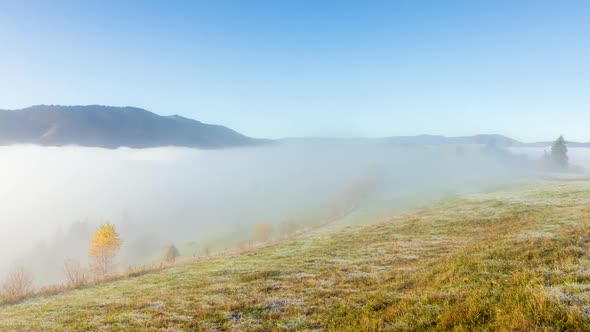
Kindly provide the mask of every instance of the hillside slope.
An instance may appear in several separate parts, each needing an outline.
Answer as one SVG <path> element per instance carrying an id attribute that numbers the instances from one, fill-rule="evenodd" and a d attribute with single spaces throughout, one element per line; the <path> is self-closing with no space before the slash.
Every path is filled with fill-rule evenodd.
<path id="1" fill-rule="evenodd" d="M 450 200 L 423 210 L 369 225 L 348 227 L 289 240 L 283 243 L 229 257 L 210 259 L 95 287 L 27 301 L 17 305 L 0 307 L 0 331 L 36 330 L 52 331 L 115 330 L 144 330 L 165 331 L 188 330 L 335 330 L 343 331 L 386 330 L 494 329 L 515 330 L 550 329 L 589 330 L 590 323 L 590 181 L 546 182 L 502 192 L 469 196 Z"/>
<path id="2" fill-rule="evenodd" d="M 0 110 L 0 144 L 34 144 L 54 146 L 71 145 L 112 148 L 121 147 L 144 148 L 148 147 L 173 146 L 208 148 L 223 148 L 259 144 L 267 141 L 253 139 L 222 126 L 205 124 L 194 120 L 177 116 L 161 116 L 139 108 L 102 106 L 97 105 L 83 106 L 40 105 L 14 111 Z"/>

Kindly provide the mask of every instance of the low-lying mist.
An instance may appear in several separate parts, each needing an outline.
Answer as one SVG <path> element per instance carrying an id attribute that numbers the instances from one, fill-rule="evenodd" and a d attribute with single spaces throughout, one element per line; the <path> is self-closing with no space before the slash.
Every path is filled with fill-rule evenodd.
<path id="1" fill-rule="evenodd" d="M 298 141 L 262 147 L 221 150 L 200 150 L 184 148 L 122 149 L 111 150 L 95 148 L 19 146 L 0 147 L 0 217 L 2 228 L 0 235 L 0 277 L 16 265 L 32 271 L 36 286 L 63 281 L 63 260 L 68 257 L 85 262 L 91 233 L 98 224 L 108 221 L 115 224 L 124 242 L 119 260 L 121 267 L 160 260 L 163 247 L 174 242 L 183 256 L 194 256 L 205 248 L 220 250 L 237 246 L 239 241 L 252 239 L 255 225 L 270 224 L 277 226 L 274 234 L 278 237 L 278 225 L 287 222 L 294 230 L 312 226 L 326 220 L 354 215 L 355 211 L 363 209 L 362 218 L 373 219 L 383 217 L 397 209 L 411 207 L 450 195 L 484 190 L 490 187 L 528 179 L 526 163 L 519 158 L 499 157 L 480 147 L 400 147 L 362 140 L 317 142 Z"/>

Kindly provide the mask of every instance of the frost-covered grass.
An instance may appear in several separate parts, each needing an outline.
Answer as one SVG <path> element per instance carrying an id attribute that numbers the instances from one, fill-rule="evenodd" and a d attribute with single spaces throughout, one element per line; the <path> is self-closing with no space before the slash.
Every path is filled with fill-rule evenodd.
<path id="1" fill-rule="evenodd" d="M 79 331 L 89 330 L 162 331 L 191 330 L 327 330 L 350 331 L 377 330 L 471 330 L 475 329 L 502 330 L 590 330 L 590 181 L 562 181 L 537 184 L 502 192 L 474 195 L 450 200 L 422 210 L 392 217 L 378 223 L 329 229 L 243 253 L 180 266 L 93 287 L 30 300 L 16 305 L 0 307 L 0 330 Z"/>

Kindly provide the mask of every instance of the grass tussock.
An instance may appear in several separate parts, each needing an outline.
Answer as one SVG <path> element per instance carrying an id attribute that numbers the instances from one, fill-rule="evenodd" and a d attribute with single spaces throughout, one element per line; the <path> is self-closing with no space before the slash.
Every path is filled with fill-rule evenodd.
<path id="1" fill-rule="evenodd" d="M 214 331 L 224 330 L 273 331 L 308 330 L 349 331 L 413 330 L 565 330 L 582 331 L 590 329 L 590 182 L 571 182 L 548 183 L 527 188 L 455 199 L 411 214 L 396 216 L 380 223 L 342 228 L 332 227 L 327 231 L 316 230 L 310 234 L 224 256 L 216 256 L 155 271 L 131 271 L 126 278 L 53 296 L 40 297 L 16 305 L 0 307 L 0 330 L 58 330 L 62 331 L 127 330 L 173 331 L 177 330 Z"/>

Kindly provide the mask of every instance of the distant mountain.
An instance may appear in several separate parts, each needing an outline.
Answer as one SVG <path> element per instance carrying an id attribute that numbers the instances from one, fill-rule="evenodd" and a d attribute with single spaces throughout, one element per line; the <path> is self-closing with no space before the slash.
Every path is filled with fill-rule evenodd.
<path id="1" fill-rule="evenodd" d="M 161 116 L 143 109 L 134 107 L 118 107 L 94 105 L 80 106 L 38 105 L 18 110 L 0 110 L 0 145 L 21 144 L 34 144 L 52 146 L 74 145 L 110 148 L 124 147 L 141 148 L 168 146 L 177 146 L 209 149 L 261 145 L 275 141 L 251 138 L 223 126 L 206 124 L 176 115 L 170 116 Z M 332 143 L 338 142 L 357 143 L 376 141 L 388 144 L 405 145 L 464 145 L 468 144 L 493 145 L 497 147 L 549 147 L 553 142 L 523 143 L 502 135 L 490 134 L 468 136 L 450 137 L 435 135 L 397 136 L 371 139 L 367 138 L 328 138 L 316 137 L 283 139 L 279 142 Z M 569 147 L 590 147 L 590 143 L 568 142 Z"/>
<path id="2" fill-rule="evenodd" d="M 453 145 L 476 144 L 486 145 L 491 144 L 500 147 L 509 147 L 522 145 L 522 143 L 518 141 L 502 135 L 493 134 L 489 135 L 480 135 L 468 136 L 450 137 L 435 135 L 400 136 L 396 136 L 383 138 L 379 139 L 385 142 L 394 144 L 415 145 Z"/>
<path id="3" fill-rule="evenodd" d="M 87 106 L 71 106 L 41 105 L 18 110 L 0 110 L 0 145 L 17 144 L 35 144 L 51 146 L 73 145 L 111 148 L 124 147 L 141 148 L 165 146 L 176 146 L 206 148 L 220 148 L 246 146 L 268 143 L 269 141 L 250 138 L 223 126 L 206 124 L 176 115 L 170 116 L 161 116 L 140 108 L 130 107 L 117 107 L 93 105 Z"/>
<path id="4" fill-rule="evenodd" d="M 284 142 L 327 143 L 342 142 L 352 143 L 350 142 L 360 143 L 374 141 L 382 142 L 387 144 L 402 145 L 430 146 L 451 145 L 468 145 L 472 144 L 483 145 L 491 145 L 504 148 L 511 147 L 547 147 L 552 145 L 553 141 L 526 143 L 501 135 L 495 134 L 481 134 L 479 135 L 450 137 L 438 135 L 395 136 L 371 139 L 362 137 L 354 138 L 311 137 L 285 138 L 279 141 Z M 590 148 L 590 142 L 586 143 L 570 141 L 567 141 L 567 147 L 585 147 Z"/>
<path id="5" fill-rule="evenodd" d="M 491 134 L 489 135 L 482 135 L 451 137 L 436 135 L 397 136 L 370 139 L 361 137 L 355 138 L 332 138 L 328 137 L 288 138 L 280 140 L 283 142 L 304 142 L 308 143 L 355 142 L 359 143 L 375 141 L 387 144 L 402 145 L 432 146 L 447 145 L 460 145 L 475 144 L 486 145 L 491 144 L 498 147 L 522 146 L 521 142 L 502 135 Z"/>

